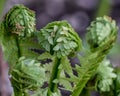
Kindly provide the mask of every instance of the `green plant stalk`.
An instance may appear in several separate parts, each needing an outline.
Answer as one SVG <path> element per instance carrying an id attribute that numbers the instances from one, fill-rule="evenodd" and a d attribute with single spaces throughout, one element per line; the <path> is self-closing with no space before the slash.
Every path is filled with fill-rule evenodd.
<path id="1" fill-rule="evenodd" d="M 27 92 L 24 92 L 27 90 L 22 89 L 22 86 L 21 89 L 16 88 L 14 85 L 14 83 L 12 83 L 14 91 L 14 95 L 17 96 L 29 96 Z M 16 40 L 16 45 L 18 49 L 18 58 L 19 58 L 24 55 L 23 54 L 21 51 L 21 48 L 19 39 L 17 37 L 13 38 Z M 24 90 L 24 91 L 23 92 L 23 90 Z"/>
<path id="2" fill-rule="evenodd" d="M 98 17 L 102 16 L 107 15 L 110 13 L 111 6 L 109 1 L 111 0 L 100 0 L 99 3 L 98 9 L 97 9 L 95 14 L 95 18 Z"/>
<path id="3" fill-rule="evenodd" d="M 20 46 L 18 38 L 16 38 L 16 42 L 18 49 L 18 57 L 21 57 L 22 56 L 20 48 Z"/>
<path id="4" fill-rule="evenodd" d="M 78 83 L 74 89 L 72 93 L 72 96 L 79 96 L 83 90 L 83 89 L 87 83 L 90 79 L 91 77 L 96 71 L 98 67 L 100 62 L 103 60 L 104 56 L 100 56 L 102 57 L 98 58 L 98 60 L 95 60 L 97 61 L 92 63 L 88 62 L 88 64 L 83 65 L 87 67 L 84 71 L 84 73 L 80 78 L 79 82 Z M 93 71 L 93 69 L 94 69 L 94 70 Z"/>
<path id="5" fill-rule="evenodd" d="M 17 96 L 24 96 L 22 95 L 23 93 L 21 90 L 23 89 L 19 90 L 14 86 L 14 83 L 12 83 L 13 87 L 14 95 Z M 16 39 L 16 43 L 18 50 L 18 58 L 21 57 L 21 53 L 20 49 L 19 42 L 18 38 L 14 38 Z"/>
<path id="6" fill-rule="evenodd" d="M 84 75 L 83 77 L 81 77 L 81 79 L 79 80 L 79 83 L 76 85 L 76 88 L 73 90 L 72 96 L 79 96 L 81 93 L 85 85 L 86 85 L 90 78 L 91 78 L 91 75 L 93 75 L 93 74 L 96 70 L 97 69 L 98 65 L 96 65 L 96 69 L 93 70 L 89 75 L 89 78 L 87 73 L 89 72 L 90 69 L 92 68 L 90 68 L 90 69 L 86 70 L 85 74 L 87 74 L 87 75 Z M 83 82 L 81 83 L 81 82 Z M 84 79 L 83 78 L 84 78 Z M 82 84 L 82 85 L 81 85 Z"/>
<path id="7" fill-rule="evenodd" d="M 52 95 L 51 94 L 51 92 L 56 92 L 57 90 L 57 84 L 53 82 L 53 81 L 59 77 L 60 71 L 59 73 L 59 68 L 58 68 L 61 62 L 61 58 L 55 57 L 54 61 L 55 59 L 54 63 L 51 75 L 49 85 L 48 96 Z"/>
<path id="8" fill-rule="evenodd" d="M 1 18 L 4 7 L 6 0 L 0 0 L 0 20 L 1 22 Z"/>

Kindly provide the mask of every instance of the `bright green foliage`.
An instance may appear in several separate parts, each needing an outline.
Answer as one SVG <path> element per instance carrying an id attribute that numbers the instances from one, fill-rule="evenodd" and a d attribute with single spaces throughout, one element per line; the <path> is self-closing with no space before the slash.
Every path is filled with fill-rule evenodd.
<path id="1" fill-rule="evenodd" d="M 52 71 L 51 69 L 53 68 L 54 62 L 53 62 L 55 57 L 54 57 L 50 54 L 48 52 L 44 52 L 44 53 L 39 55 L 37 59 L 41 62 L 43 62 L 47 60 L 48 59 L 52 61 L 43 63 L 43 66 L 46 72 L 46 79 L 44 81 L 48 83 L 49 83 L 50 78 Z"/>
<path id="2" fill-rule="evenodd" d="M 99 65 L 99 61 L 100 62 L 103 60 L 104 56 L 102 56 L 98 53 L 100 52 L 94 52 L 96 53 L 92 53 L 88 55 L 83 58 L 79 57 L 81 59 L 85 61 L 83 62 L 82 62 L 81 66 L 79 66 L 77 65 L 75 69 L 78 74 L 78 81 L 75 82 L 75 86 L 73 91 L 72 96 L 79 96 L 79 93 L 80 95 L 82 91 L 85 87 L 87 83 L 94 74 L 96 71 Z"/>
<path id="3" fill-rule="evenodd" d="M 73 71 L 69 60 L 66 56 L 64 57 L 62 57 L 61 60 L 61 66 L 62 70 L 64 70 L 69 76 L 73 75 Z"/>
<path id="4" fill-rule="evenodd" d="M 45 50 L 49 52 L 53 55 L 54 53 L 57 57 L 61 58 L 62 56 L 66 56 L 70 54 L 70 53 L 74 53 L 75 51 L 79 51 L 81 48 L 81 41 L 78 35 L 73 29 L 70 24 L 67 23 L 69 22 L 63 21 L 58 21 L 50 23 L 49 24 L 40 30 L 40 32 L 36 35 L 38 36 L 38 40 L 41 45 Z"/>
<path id="5" fill-rule="evenodd" d="M 1 18 L 3 14 L 4 6 L 5 6 L 6 0 L 0 0 L 0 21 L 1 23 Z"/>
<path id="6" fill-rule="evenodd" d="M 18 47 L 17 44 L 16 40 L 14 36 L 9 36 L 3 33 L 6 33 L 6 31 L 4 27 L 4 23 L 2 22 L 0 26 L 0 42 L 2 46 L 2 49 L 4 53 L 4 58 L 10 65 L 11 70 L 12 68 L 15 64 L 17 61 L 19 57 Z M 12 53 L 12 57 L 11 55 Z"/>
<path id="7" fill-rule="evenodd" d="M 41 48 L 38 43 L 34 41 L 34 38 L 28 38 L 26 39 L 21 39 L 17 42 L 19 43 L 19 48 L 21 56 L 24 56 L 28 58 L 33 58 L 34 59 L 35 58 L 36 59 L 40 54 L 36 52 L 32 51 L 35 49 L 40 49 Z"/>
<path id="8" fill-rule="evenodd" d="M 115 35 L 117 35 L 118 27 L 116 26 L 116 22 L 109 17 L 105 16 L 101 17 L 96 18 L 96 20 L 92 22 L 90 26 L 89 26 L 87 30 L 88 30 L 88 32 L 87 36 L 88 42 L 90 46 L 91 50 L 93 50 L 94 52 L 95 48 L 96 48 L 100 47 L 108 43 L 111 44 L 107 47 L 110 48 L 111 48 L 115 41 L 117 36 Z"/>
<path id="9" fill-rule="evenodd" d="M 66 57 L 62 57 L 61 59 L 61 63 L 59 67 L 60 74 L 59 78 L 55 79 L 54 82 L 57 83 L 58 83 L 64 87 L 65 88 L 60 88 L 62 89 L 70 91 L 72 91 L 73 88 L 71 82 L 76 81 L 76 79 L 77 77 L 73 75 L 73 72 L 72 67 L 68 58 Z M 68 78 L 66 75 L 66 74 L 69 76 Z"/>
<path id="10" fill-rule="evenodd" d="M 90 80 L 96 79 L 91 83 L 95 86 L 91 86 L 96 88 L 101 92 L 102 96 L 106 96 L 104 92 L 102 95 L 102 92 L 111 91 L 109 96 L 117 96 L 120 92 L 120 73 L 117 69 L 116 74 L 113 72 L 113 68 L 111 67 L 109 62 L 104 60 L 107 54 L 112 47 L 117 37 L 117 33 L 118 29 L 114 20 L 106 16 L 96 18 L 96 20 L 91 23 L 88 29 L 87 39 L 91 49 L 81 49 L 83 48 L 81 40 L 70 24 L 66 21 L 57 21 L 50 23 L 38 31 L 36 30 L 35 25 L 35 16 L 34 12 L 27 8 L 22 5 L 16 5 L 7 13 L 5 17 L 0 26 L 0 41 L 4 53 L 4 57 L 10 66 L 10 74 L 12 75 L 11 80 L 14 91 L 14 96 L 30 96 L 29 91 L 33 92 L 32 96 L 61 96 L 59 89 L 67 90 L 71 92 L 71 96 L 86 96 L 89 94 L 80 94 L 85 90 L 91 87 L 90 84 Z M 79 65 L 76 64 L 75 67 L 71 66 L 68 56 L 72 56 L 77 53 L 81 64 Z M 34 51 L 30 50 L 42 50 L 42 54 L 35 53 Z M 47 82 L 48 86 L 44 87 Z M 74 74 L 75 71 L 78 74 Z M 58 84 L 61 85 L 59 88 Z M 79 54 L 79 50 L 81 53 Z"/>
<path id="11" fill-rule="evenodd" d="M 113 85 L 113 81 L 116 77 L 116 74 L 112 72 L 115 70 L 111 67 L 110 66 L 110 61 L 106 60 L 105 60 L 101 62 L 97 70 L 97 78 L 96 85 L 97 89 L 103 92 L 108 91 L 110 91 L 110 87 Z"/>
<path id="12" fill-rule="evenodd" d="M 52 59 L 55 57 L 53 56 L 49 53 L 47 52 L 43 52 L 45 53 L 40 54 L 37 59 L 39 60 Z"/>
<path id="13" fill-rule="evenodd" d="M 25 57 L 21 57 L 16 65 L 12 71 L 12 83 L 14 87 L 14 89 L 18 89 L 16 90 L 24 92 L 26 89 L 35 90 L 37 88 L 38 88 L 43 85 L 45 76 L 45 72 L 44 68 L 42 68 L 40 64 L 34 60 L 30 59 L 26 59 Z"/>
<path id="14" fill-rule="evenodd" d="M 4 57 L 7 62 L 11 65 L 10 68 L 11 69 L 13 69 L 14 66 L 19 58 L 19 57 L 23 56 L 28 57 L 32 57 L 34 58 L 39 55 L 35 53 L 30 50 L 32 48 L 40 48 L 37 44 L 30 39 L 26 39 L 23 37 L 30 37 L 33 33 L 35 30 L 35 16 L 34 12 L 30 10 L 22 5 L 17 5 L 15 6 L 11 9 L 10 10 L 6 15 L 0 26 L 0 40 L 4 54 Z M 21 40 L 17 38 L 21 38 L 22 36 L 24 39 L 25 40 Z"/>
<path id="15" fill-rule="evenodd" d="M 4 38 L 2 42 L 2 48 L 4 53 L 4 57 L 7 62 L 12 66 L 10 67 L 13 67 L 15 63 L 16 63 L 19 57 L 18 49 L 16 41 L 13 36 L 9 36 L 11 37 Z"/>
<path id="16" fill-rule="evenodd" d="M 0 26 L 0 43 L 1 43 L 4 54 L 4 58 L 10 65 L 10 69 L 12 69 L 16 63 L 19 58 L 19 57 L 24 56 L 28 58 L 28 57 L 31 58 L 35 58 L 40 55 L 32 51 L 30 50 L 35 48 L 38 49 L 41 47 L 37 44 L 39 43 L 34 42 L 33 39 L 34 38 L 29 38 L 22 40 L 24 39 L 18 39 L 18 37 L 12 34 L 13 35 L 9 35 L 5 34 L 7 33 L 7 30 L 5 28 L 5 24 L 3 21 Z"/>
<path id="17" fill-rule="evenodd" d="M 34 12 L 27 8 L 22 5 L 17 5 L 15 6 L 6 14 L 4 24 L 5 24 L 5 28 L 7 32 L 5 33 L 7 34 L 12 34 L 10 33 L 15 34 L 16 34 L 21 37 L 30 37 L 33 33 L 35 30 L 35 16 Z"/>
<path id="18" fill-rule="evenodd" d="M 49 52 L 50 54 L 55 56 L 53 63 L 54 64 L 52 69 L 49 83 L 49 87 L 48 96 L 51 96 L 53 92 L 54 93 L 55 93 L 57 89 L 57 84 L 56 82 L 52 82 L 54 81 L 60 77 L 60 74 L 61 72 L 59 68 L 62 63 L 61 62 L 65 60 L 62 60 L 62 56 L 63 57 L 74 54 L 76 51 L 80 51 L 81 47 L 81 41 L 78 35 L 73 29 L 69 23 L 65 21 L 55 21 L 57 22 L 50 23 L 46 26 L 43 28 L 37 33 L 35 34 L 37 35 L 39 44 L 45 49 L 45 51 Z M 66 71 L 70 71 L 69 70 L 66 65 L 66 63 L 64 67 L 67 68 Z M 67 62 L 66 59 L 65 62 Z M 72 72 L 71 70 L 70 73 Z M 61 83 L 64 84 L 66 83 Z M 68 62 L 67 64 L 69 64 Z M 65 85 L 64 87 L 66 87 Z M 68 87 L 67 89 L 69 89 Z"/>
<path id="19" fill-rule="evenodd" d="M 82 91 L 84 87 L 85 87 L 87 83 L 90 79 L 95 73 L 96 72 L 98 67 L 103 60 L 106 55 L 111 47 L 112 47 L 117 37 L 117 32 L 118 28 L 116 26 L 115 21 L 113 21 L 109 18 L 105 16 L 104 17 L 100 17 L 98 18 L 94 21 L 93 21 L 88 29 L 88 35 L 87 33 L 88 42 L 90 46 L 90 51 L 93 53 L 90 53 L 90 52 L 86 54 L 87 53 L 83 53 L 86 55 L 80 57 L 80 62 L 82 59 L 82 63 L 80 68 L 79 66 L 76 71 L 78 72 L 79 80 L 79 81 L 73 91 L 73 92 L 72 96 L 79 96 L 79 95 Z M 111 82 L 107 81 L 107 84 L 111 85 Z M 106 88 L 106 85 L 105 86 Z"/>

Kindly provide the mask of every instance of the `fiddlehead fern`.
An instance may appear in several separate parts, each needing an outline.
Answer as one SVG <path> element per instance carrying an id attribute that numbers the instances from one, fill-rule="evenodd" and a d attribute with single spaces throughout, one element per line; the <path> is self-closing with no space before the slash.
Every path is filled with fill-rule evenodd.
<path id="1" fill-rule="evenodd" d="M 90 26 L 89 26 L 87 30 L 88 30 L 88 32 L 87 36 L 88 42 L 92 51 L 97 51 L 95 50 L 104 46 L 105 50 L 108 51 L 109 51 L 109 50 L 113 45 L 117 37 L 118 26 L 117 28 L 116 23 L 116 22 L 109 17 L 107 16 L 102 16 L 104 17 L 100 17 L 96 18 L 96 20 L 92 22 Z M 106 48 L 107 45 L 107 50 Z"/>
<path id="2" fill-rule="evenodd" d="M 80 51 L 81 47 L 81 41 L 78 35 L 73 29 L 70 24 L 67 23 L 69 22 L 63 21 L 55 21 L 57 22 L 50 23 L 42 29 L 37 34 L 38 40 L 40 45 L 47 51 L 52 55 L 55 56 L 54 63 L 50 79 L 49 85 L 49 89 L 48 96 L 50 96 L 51 92 L 56 92 L 57 90 L 56 91 L 57 87 L 57 84 L 53 83 L 53 80 L 57 79 L 58 77 L 59 79 L 59 73 L 60 75 L 59 69 L 58 67 L 60 66 L 62 57 L 64 57 L 72 54 L 73 53 L 77 52 L 75 51 Z"/>
<path id="3" fill-rule="evenodd" d="M 53 55 L 53 54 L 59 58 L 61 58 L 63 56 L 67 56 L 71 53 L 75 53 L 73 52 L 78 51 L 81 49 L 81 41 L 79 37 L 72 27 L 71 26 L 67 21 L 58 21 L 50 23 L 42 29 L 40 31 L 37 35 L 39 40 L 39 42 L 44 49 L 49 52 Z"/>
<path id="4" fill-rule="evenodd" d="M 32 61 L 28 60 L 29 61 L 22 59 L 24 61 L 18 61 L 19 58 L 24 55 L 24 56 L 28 55 L 30 51 L 28 51 L 30 47 L 32 47 L 26 46 L 28 47 L 24 46 L 23 42 L 27 44 L 28 45 L 29 42 L 33 38 L 30 38 L 35 30 L 35 16 L 34 12 L 30 10 L 22 5 L 17 5 L 10 9 L 10 10 L 6 15 L 1 24 L 0 29 L 0 36 L 2 47 L 4 52 L 4 56 L 7 62 L 9 63 L 10 67 L 10 72 L 12 75 L 12 82 L 15 94 L 15 96 L 23 96 L 22 94 L 24 94 L 24 90 L 28 89 L 32 89 L 36 87 L 39 87 L 42 82 L 40 75 L 40 71 L 42 72 L 43 71 L 42 68 L 40 69 L 39 66 L 35 66 L 34 64 L 35 62 L 31 60 Z M 30 65 L 26 65 L 27 62 Z M 26 50 L 27 52 L 24 51 L 24 54 L 23 51 L 24 50 Z M 32 62 L 33 63 L 32 65 L 30 64 Z M 38 78 L 36 77 L 34 76 L 38 76 Z M 44 75 L 43 72 L 42 74 Z M 39 80 L 41 81 L 36 81 Z M 21 93 L 16 93 L 19 92 Z M 38 74 L 37 72 L 38 70 Z M 22 63 L 24 64 L 21 64 Z M 34 73 L 35 72 L 37 73 Z"/>
<path id="5" fill-rule="evenodd" d="M 34 60 L 30 59 L 26 59 L 25 57 L 21 57 L 15 66 L 11 74 L 12 74 L 12 83 L 14 88 L 15 96 L 25 96 L 21 94 L 24 94 L 27 88 L 29 90 L 34 90 L 40 87 L 42 87 L 43 83 L 44 83 L 45 75 L 45 71 L 40 64 L 41 63 L 39 63 Z"/>
<path id="6" fill-rule="evenodd" d="M 58 83 L 64 85 L 63 87 L 72 92 L 72 96 L 79 96 L 85 87 L 87 83 L 96 71 L 100 63 L 101 63 L 105 56 L 113 45 L 116 39 L 117 32 L 118 28 L 117 29 L 115 21 L 106 16 L 97 18 L 95 21 L 93 21 L 88 29 L 88 34 L 87 36 L 88 42 L 90 46 L 90 50 L 86 55 L 86 53 L 81 56 L 80 59 L 82 58 L 81 62 L 82 62 L 81 66 L 76 66 L 78 67 L 72 68 L 69 61 L 67 57 L 72 55 L 75 53 L 80 51 L 82 44 L 81 46 L 81 41 L 78 35 L 67 21 L 58 21 L 50 23 L 39 31 L 35 33 L 34 32 L 36 31 L 35 26 L 35 13 L 22 5 L 17 5 L 12 8 L 6 15 L 3 21 L 0 26 L 0 37 L 2 45 L 2 46 L 5 56 L 4 56 L 10 65 L 10 68 L 12 63 L 12 70 L 10 71 L 12 75 L 12 82 L 14 89 L 15 95 L 18 96 L 26 96 L 28 90 L 34 90 L 43 85 L 44 81 L 49 81 L 49 83 L 48 88 L 43 89 L 43 90 L 37 93 L 43 96 L 60 96 L 60 93 L 57 87 L 58 87 Z M 33 34 L 38 37 L 37 38 L 38 40 L 37 44 L 41 46 L 46 51 L 47 51 L 51 58 L 50 59 L 54 62 L 50 62 L 50 64 L 54 64 L 48 69 L 50 70 L 50 76 L 48 78 L 51 80 L 44 80 L 46 71 L 44 65 L 44 68 L 34 60 L 30 58 L 37 58 L 38 55 L 30 53 L 29 48 L 40 48 L 33 42 L 35 41 L 31 42 L 33 39 Z M 38 57 L 43 56 L 44 60 L 45 59 L 49 57 L 44 53 Z M 100 83 L 98 84 L 97 82 L 99 89 L 107 88 L 105 87 L 107 86 L 102 86 L 102 88 Z M 73 74 L 73 70 L 77 71 L 78 77 L 77 76 Z M 29 58 L 30 59 L 22 58 L 24 57 L 20 58 L 22 56 L 29 57 Z M 68 77 L 67 79 L 66 75 L 67 73 Z M 114 78 L 116 76 L 114 76 L 110 78 Z M 52 70 L 51 71 L 50 69 L 52 66 Z M 72 83 L 73 86 L 71 86 L 71 81 Z M 46 57 L 44 59 L 44 54 Z M 107 85 L 111 85 L 111 83 Z M 29 44 L 27 43 L 30 42 Z M 30 44 L 33 43 L 35 44 Z"/>
<path id="7" fill-rule="evenodd" d="M 27 46 L 22 46 L 24 45 L 20 43 L 23 43 L 25 40 L 25 42 L 29 39 L 27 37 L 31 37 L 33 33 L 35 30 L 35 16 L 34 12 L 30 10 L 22 5 L 17 5 L 15 6 L 9 10 L 2 22 L 1 24 L 0 31 L 1 37 L 0 35 L 1 39 L 1 42 L 4 53 L 4 56 L 6 60 L 9 64 L 14 65 L 20 56 L 21 57 L 24 53 L 25 55 L 28 51 L 25 53 L 22 52 L 22 49 L 25 49 L 30 50 L 25 47 Z M 14 56 L 11 56 L 11 54 L 14 54 Z M 24 37 L 24 41 L 21 40 L 23 40 Z M 28 39 L 26 40 L 25 38 L 26 38 Z M 14 66 L 9 66 L 12 67 Z M 21 37 L 22 39 L 20 39 Z M 28 41 L 27 43 L 29 43 Z M 30 51 L 29 52 L 30 54 Z"/>
<path id="8" fill-rule="evenodd" d="M 73 91 L 73 92 L 72 96 L 79 96 L 81 92 L 87 83 L 96 71 L 100 63 L 104 58 L 109 51 L 110 49 L 113 45 L 114 44 L 117 37 L 118 26 L 117 28 L 115 21 L 110 18 L 106 16 L 102 17 L 100 17 L 96 18 L 96 20 L 92 22 L 90 26 L 88 28 L 88 32 L 87 36 L 88 42 L 90 46 L 90 52 L 93 52 L 89 54 L 88 53 L 86 57 L 85 55 L 83 59 L 84 61 L 81 67 L 79 67 L 77 72 L 78 72 L 81 77 L 82 78 L 80 78 L 78 83 Z M 87 69 L 86 67 L 87 65 Z"/>
<path id="9" fill-rule="evenodd" d="M 5 34 L 16 34 L 21 37 L 30 37 L 33 33 L 35 30 L 35 13 L 29 9 L 25 7 L 22 5 L 17 5 L 15 6 L 6 14 L 4 22 L 6 30 L 7 30 L 7 33 Z"/>

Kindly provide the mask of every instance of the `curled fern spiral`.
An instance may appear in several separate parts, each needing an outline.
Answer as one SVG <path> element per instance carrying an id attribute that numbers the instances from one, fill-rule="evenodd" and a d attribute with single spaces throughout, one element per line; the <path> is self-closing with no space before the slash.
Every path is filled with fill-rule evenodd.
<path id="1" fill-rule="evenodd" d="M 94 50 L 96 48 L 97 48 L 101 47 L 105 45 L 109 47 L 107 48 L 110 49 L 114 43 L 117 37 L 118 26 L 117 28 L 116 23 L 116 22 L 109 17 L 107 16 L 102 16 L 104 17 L 99 17 L 95 19 L 96 20 L 92 22 L 90 26 L 89 26 L 87 30 L 88 32 L 87 36 L 88 42 L 90 46 L 90 48 Z"/>
<path id="2" fill-rule="evenodd" d="M 53 55 L 54 54 L 59 58 L 63 57 L 61 56 L 66 56 L 70 54 L 76 52 L 74 51 L 79 51 L 81 48 L 81 41 L 78 35 L 73 29 L 70 24 L 69 25 L 67 21 L 57 21 L 50 23 L 42 29 L 40 31 L 37 35 L 38 36 L 38 40 L 39 42 L 46 51 L 51 52 L 49 53 Z"/>
<path id="3" fill-rule="evenodd" d="M 21 57 L 18 62 L 14 68 L 12 72 L 12 83 L 15 91 L 15 89 L 16 89 L 20 91 L 25 91 L 25 89 L 34 90 L 37 88 L 38 88 L 43 85 L 45 77 L 45 73 L 44 70 L 45 72 L 44 68 L 40 67 L 40 63 L 39 63 L 32 59 L 26 59 L 25 57 Z M 14 95 L 16 96 L 19 94 Z M 16 91 L 15 92 L 16 94 Z"/>
<path id="4" fill-rule="evenodd" d="M 10 33 L 15 34 L 16 34 L 21 37 L 30 37 L 35 30 L 35 13 L 31 10 L 27 8 L 22 5 L 17 5 L 15 6 L 11 9 L 10 10 L 6 15 L 5 18 L 4 23 L 5 21 L 4 25 L 5 23 L 5 29 L 7 30 L 7 34 L 12 34 Z"/>

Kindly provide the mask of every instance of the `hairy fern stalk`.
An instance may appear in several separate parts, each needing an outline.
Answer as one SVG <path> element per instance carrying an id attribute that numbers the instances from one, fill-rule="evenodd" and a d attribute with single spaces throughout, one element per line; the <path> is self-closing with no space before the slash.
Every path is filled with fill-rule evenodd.
<path id="1" fill-rule="evenodd" d="M 52 22 L 48 24 L 44 27 L 39 30 L 36 29 L 35 24 L 36 26 L 35 19 L 36 21 L 35 14 L 36 13 L 22 5 L 17 5 L 12 8 L 9 11 L 3 19 L 2 23 L 0 25 L 0 43 L 4 52 L 4 58 L 8 63 L 10 68 L 8 73 L 12 76 L 11 81 L 14 91 L 13 96 L 61 96 L 61 90 L 70 91 L 72 96 L 90 96 L 90 91 L 93 90 L 98 91 L 102 96 L 106 96 L 107 93 L 110 96 L 119 96 L 120 94 L 119 88 L 120 88 L 120 76 L 119 67 L 117 70 L 110 65 L 110 61 L 106 57 L 108 53 L 113 46 L 116 40 L 118 28 L 114 20 L 107 16 L 99 17 L 94 20 L 87 29 L 87 35 L 86 35 L 89 47 L 87 49 L 82 45 L 82 41 L 78 35 L 72 27 L 67 21 L 58 21 Z M 75 67 L 71 66 L 69 58 L 76 56 L 80 61 L 80 65 L 75 63 Z M 37 52 L 41 49 L 43 53 Z M 76 71 L 77 75 L 73 73 Z M 44 86 L 47 84 L 49 86 Z"/>

